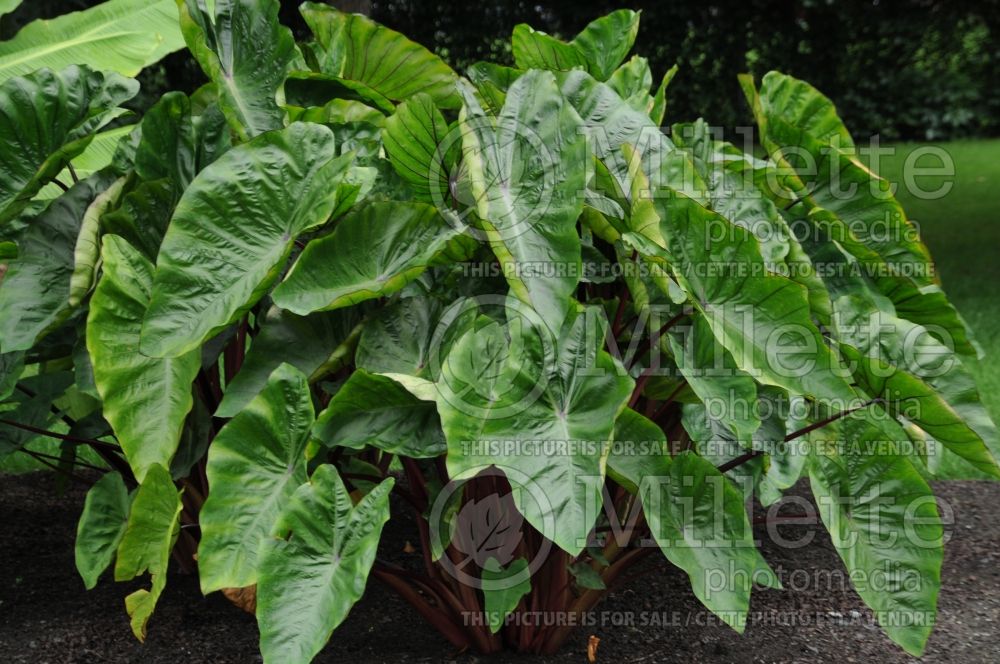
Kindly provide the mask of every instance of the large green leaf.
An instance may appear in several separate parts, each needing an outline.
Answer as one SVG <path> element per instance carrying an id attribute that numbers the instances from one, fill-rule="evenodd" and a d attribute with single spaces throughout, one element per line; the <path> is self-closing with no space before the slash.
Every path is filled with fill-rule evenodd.
<path id="1" fill-rule="evenodd" d="M 230 147 L 229 131 L 224 119 L 217 107 L 212 106 L 199 116 L 192 115 L 191 103 L 188 97 L 180 92 L 169 92 L 161 97 L 145 114 L 140 125 L 140 137 L 135 156 L 135 171 L 143 180 L 150 181 L 168 178 L 179 193 L 187 188 L 198 172 L 214 161 Z"/>
<path id="2" fill-rule="evenodd" d="M 460 104 L 455 88 L 457 77 L 450 67 L 439 57 L 395 31 L 385 27 L 360 14 L 343 13 L 327 5 L 309 2 L 302 4 L 301 12 L 314 35 L 320 51 L 318 55 L 320 70 L 334 76 L 363 83 L 392 101 L 402 101 L 418 93 L 426 93 L 442 108 L 457 108 Z"/>
<path id="3" fill-rule="evenodd" d="M 157 359 L 143 355 L 139 350 L 142 321 L 149 305 L 153 281 L 153 265 L 119 236 L 105 236 L 103 247 L 104 272 L 92 297 L 87 322 L 87 346 L 91 358 L 97 389 L 103 400 L 103 413 L 113 429 L 137 478 L 141 481 L 150 466 L 157 464 L 168 468 L 179 442 L 185 419 L 193 404 L 192 384 L 201 366 L 200 354 L 196 349 L 174 358 Z"/>
<path id="4" fill-rule="evenodd" d="M 394 293 L 419 276 L 459 231 L 441 217 L 433 206 L 420 203 L 376 202 L 364 206 L 340 221 L 332 233 L 309 243 L 284 280 L 273 292 L 276 305 L 303 316 L 314 311 L 335 309 Z"/>
<path id="5" fill-rule="evenodd" d="M 671 459 L 665 433 L 656 423 L 630 408 L 626 408 L 619 415 L 615 422 L 612 446 L 608 458 L 608 474 L 620 484 L 633 493 L 637 493 L 647 477 L 660 477 L 668 475 Z"/>
<path id="6" fill-rule="evenodd" d="M 220 105 L 233 130 L 244 141 L 266 131 L 279 128 L 283 125 L 283 112 L 277 104 L 276 96 L 295 53 L 295 45 L 292 33 L 278 22 L 279 1 L 275 0 L 215 0 L 213 14 L 204 0 L 178 0 L 181 29 L 188 47 L 207 76 L 216 84 Z"/>
<path id="7" fill-rule="evenodd" d="M 563 42 L 542 32 L 537 31 L 525 24 L 516 25 L 512 37 L 512 51 L 517 66 L 522 69 L 542 69 L 565 71 L 579 67 L 585 69 L 597 79 L 603 81 L 608 79 L 625 58 L 635 42 L 639 25 L 639 13 L 628 9 L 621 9 L 590 22 L 570 43 Z"/>
<path id="8" fill-rule="evenodd" d="M 518 605 L 521 599 L 531 591 L 530 573 L 528 562 L 525 558 L 517 558 L 504 569 L 495 558 L 491 558 L 483 569 L 481 580 L 484 597 L 484 610 L 491 632 L 496 634 L 505 623 L 505 619 Z"/>
<path id="9" fill-rule="evenodd" d="M 570 42 L 583 56 L 587 63 L 587 70 L 598 80 L 607 80 L 624 60 L 634 44 L 638 32 L 640 16 L 638 12 L 627 9 L 620 9 L 591 22 Z"/>
<path id="10" fill-rule="evenodd" d="M 834 302 L 837 337 L 857 350 L 865 357 L 878 359 L 892 368 L 909 374 L 930 386 L 986 444 L 994 459 L 1000 459 L 1000 439 L 996 427 L 982 401 L 975 381 L 959 357 L 926 328 L 895 315 L 890 304 L 856 294 L 839 296 Z M 919 442 L 926 445 L 927 465 L 935 476 L 952 479 L 984 478 L 990 476 L 977 470 L 942 443 L 932 439 Z M 962 450 L 982 460 L 982 456 L 963 443 Z M 921 427 L 926 437 L 931 435 Z"/>
<path id="11" fill-rule="evenodd" d="M 46 69 L 9 79 L 0 86 L 0 186 L 0 224 L 12 219 L 22 210 L 47 181 L 59 173 L 71 159 L 84 151 L 98 129 L 125 112 L 119 105 L 134 96 L 138 90 L 138 82 L 113 73 L 105 73 L 82 66 L 72 65 L 58 72 Z"/>
<path id="12" fill-rule="evenodd" d="M 368 575 L 374 561 L 382 528 L 389 517 L 389 494 L 395 481 L 391 478 L 382 482 L 355 505 L 333 466 L 323 465 L 318 468 L 308 483 L 299 488 L 282 514 L 273 539 L 268 540 L 262 553 L 258 587 L 257 617 L 261 635 L 261 650 L 266 663 L 308 662 L 317 654 L 363 593 Z"/>
<path id="13" fill-rule="evenodd" d="M 694 593 L 702 603 L 738 632 L 745 630 L 747 612 L 752 584 L 776 585 L 776 578 L 756 549 L 742 494 L 710 462 L 691 452 L 684 451 L 674 458 L 666 476 L 648 477 L 640 490 L 644 510 L 652 535 L 668 560 L 688 573 Z"/>
<path id="14" fill-rule="evenodd" d="M 282 364 L 271 375 L 263 390 L 218 433 L 209 450 L 207 471 L 210 493 L 199 515 L 202 537 L 199 547 L 199 577 L 203 593 L 229 587 L 246 587 L 258 582 L 261 542 L 270 535 L 281 511 L 297 488 L 307 479 L 305 451 L 315 417 L 307 378 L 291 365 Z"/>
<path id="15" fill-rule="evenodd" d="M 810 478 L 821 516 L 860 596 L 873 610 L 877 619 L 890 638 L 912 655 L 920 656 L 935 621 L 943 551 L 942 528 L 933 494 L 910 460 L 898 453 L 896 446 L 907 442 L 905 434 L 895 423 L 887 422 L 874 406 L 849 416 L 831 426 L 824 446 L 818 447 L 810 465 Z"/>
<path id="16" fill-rule="evenodd" d="M 439 417 L 432 402 L 420 400 L 393 379 L 358 369 L 337 392 L 317 419 L 315 433 L 318 439 L 331 446 L 340 446 L 357 449 L 370 445 L 384 451 L 414 458 L 429 458 L 438 456 L 447 451 Z"/>
<path id="17" fill-rule="evenodd" d="M 10 40 L 0 42 L 0 81 L 46 67 L 57 71 L 69 65 L 84 63 L 95 69 L 114 71 L 127 76 L 134 76 L 144 67 L 157 61 L 167 54 L 182 48 L 184 44 L 178 24 L 176 0 L 110 0 L 85 10 L 63 14 L 54 18 L 34 21 L 23 28 Z"/>
<path id="18" fill-rule="evenodd" d="M 760 424 L 759 418 L 751 406 L 757 399 L 757 386 L 751 376 L 737 368 L 731 355 L 719 342 L 706 318 L 698 313 L 692 313 L 690 326 L 674 326 L 668 335 L 669 344 L 680 372 L 695 394 L 729 427 L 734 431 L 740 440 L 748 440 Z"/>
<path id="19" fill-rule="evenodd" d="M 893 415 L 904 417 L 919 427 L 950 450 L 984 472 L 995 477 L 1000 477 L 1000 467 L 978 433 L 964 421 L 959 413 L 930 385 L 923 380 L 876 357 L 865 357 L 849 346 L 843 345 L 841 351 L 854 370 L 854 375 L 860 387 L 872 398 L 879 399 Z"/>
<path id="20" fill-rule="evenodd" d="M 816 207 L 809 211 L 805 225 L 799 223 L 799 231 L 807 236 L 803 243 L 829 260 L 852 267 L 853 273 L 826 276 L 826 283 L 842 288 L 847 285 L 854 291 L 868 291 L 873 285 L 877 292 L 888 298 L 899 316 L 926 327 L 937 338 L 963 356 L 975 360 L 978 352 L 972 340 L 972 332 L 942 290 L 936 285 L 919 285 L 914 279 L 895 270 L 873 249 L 861 242 L 848 224 L 828 210 Z M 844 251 L 857 261 L 857 266 L 844 259 Z M 868 279 L 861 279 L 862 274 Z"/>
<path id="21" fill-rule="evenodd" d="M 24 352 L 18 351 L 16 352 L 0 353 L 0 401 L 5 400 L 13 391 L 17 382 L 25 368 L 24 361 Z"/>
<path id="22" fill-rule="evenodd" d="M 583 202 L 579 195 L 585 184 L 585 142 L 580 131 L 580 118 L 565 101 L 551 72 L 530 71 L 516 80 L 507 93 L 505 105 L 494 122 L 487 117 L 470 91 L 464 86 L 465 107 L 460 122 L 463 132 L 463 152 L 480 223 L 514 294 L 537 311 L 554 331 L 559 328 L 571 307 L 570 298 L 578 283 L 581 265 L 581 248 L 576 226 Z"/>
<path id="23" fill-rule="evenodd" d="M 100 576 L 112 561 L 126 531 L 131 500 L 128 491 L 120 474 L 116 472 L 106 474 L 91 487 L 86 496 L 83 510 L 78 525 L 75 546 L 75 556 L 76 566 L 88 590 L 95 587 Z"/>
<path id="24" fill-rule="evenodd" d="M 399 105 L 394 114 L 386 120 L 383 136 L 384 147 L 394 169 L 411 187 L 422 200 L 439 203 L 446 200 L 449 173 L 444 152 L 451 146 L 444 144 L 448 131 L 448 125 L 428 94 L 420 93 Z"/>
<path id="25" fill-rule="evenodd" d="M 767 121 L 771 118 L 779 118 L 789 125 L 798 127 L 823 142 L 840 150 L 851 151 L 854 147 L 853 140 L 837 113 L 832 101 L 809 84 L 803 81 L 776 71 L 770 71 L 763 77 L 759 94 L 761 116 L 758 121 L 763 120 L 766 134 Z"/>
<path id="26" fill-rule="evenodd" d="M 447 357 L 438 382 L 438 408 L 448 445 L 447 466 L 452 477 L 466 477 L 494 464 L 525 489 L 515 492 L 515 503 L 522 514 L 539 531 L 573 556 L 582 550 L 596 518 L 593 508 L 600 504 L 605 466 L 615 420 L 628 401 L 634 383 L 617 361 L 598 347 L 604 338 L 603 330 L 594 331 L 592 317 L 573 311 L 556 340 L 541 321 L 513 317 L 506 327 L 486 321 L 457 340 Z"/>
<path id="27" fill-rule="evenodd" d="M 10 262 L 5 276 L 0 284 L 0 350 L 7 352 L 30 349 L 36 341 L 62 323 L 71 313 L 70 300 L 71 282 L 75 266 L 74 254 L 87 208 L 100 193 L 115 180 L 111 174 L 102 172 L 75 185 L 66 193 L 49 203 L 47 207 L 31 221 L 18 238 L 18 257 Z"/>
<path id="28" fill-rule="evenodd" d="M 90 142 L 82 153 L 70 160 L 70 164 L 78 179 L 84 179 L 109 166 L 115 166 L 114 161 L 120 145 L 123 140 L 128 141 L 136 125 L 125 125 L 97 133 Z M 53 181 L 41 188 L 34 200 L 50 200 L 62 194 L 64 190 Z M 72 181 L 73 176 L 68 167 L 55 176 L 59 181 L 65 183 Z"/>
<path id="29" fill-rule="evenodd" d="M 23 0 L 0 0 L 0 16 L 13 12 L 20 5 Z"/>
<path id="30" fill-rule="evenodd" d="M 630 177 L 629 170 L 639 168 L 650 183 L 649 190 L 670 187 L 700 201 L 705 200 L 706 186 L 697 173 L 686 152 L 678 148 L 645 113 L 636 110 L 623 100 L 613 88 L 582 71 L 573 71 L 559 76 L 561 92 L 581 117 L 591 153 L 605 164 L 614 181 L 612 185 L 627 192 L 636 185 L 634 175 Z M 623 157 L 623 148 L 630 145 L 638 155 L 639 164 L 630 165 Z M 614 191 L 604 191 L 611 196 Z"/>
<path id="31" fill-rule="evenodd" d="M 166 584 L 169 558 L 180 531 L 179 516 L 182 508 L 180 494 L 174 485 L 169 472 L 162 466 L 154 464 L 149 470 L 133 499 L 125 534 L 118 549 L 114 575 L 116 581 L 128 581 L 147 571 L 151 577 L 151 590 L 140 589 L 127 596 L 125 601 L 133 632 L 140 641 L 145 640 L 147 623 Z"/>
<path id="32" fill-rule="evenodd" d="M 240 316 L 262 296 L 276 280 L 298 234 L 325 222 L 338 202 L 338 187 L 350 162 L 350 157 L 335 158 L 335 144 L 332 132 L 321 125 L 296 123 L 283 130 L 265 133 L 250 142 L 234 148 L 199 173 L 179 201 L 158 255 L 151 304 L 143 324 L 142 349 L 148 355 L 158 357 L 179 355 L 199 346 L 204 340 Z"/>
<path id="33" fill-rule="evenodd" d="M 359 339 L 355 359 L 356 366 L 372 373 L 407 375 L 436 380 L 442 363 L 454 341 L 472 326 L 477 314 L 473 301 L 459 301 L 447 307 L 437 298 L 432 296 L 416 296 L 403 298 L 371 315 L 365 324 Z"/>
<path id="34" fill-rule="evenodd" d="M 586 69 L 586 58 L 576 47 L 525 24 L 520 24 L 514 27 L 511 40 L 512 53 L 518 67 L 525 70 L 538 69 L 558 71 L 567 71 L 577 68 Z"/>
<path id="35" fill-rule="evenodd" d="M 890 268 L 890 274 L 909 277 L 920 286 L 934 285 L 936 280 L 928 250 L 920 239 L 919 234 L 892 193 L 890 184 L 870 171 L 856 157 L 852 140 L 829 99 L 804 82 L 772 71 L 766 77 L 758 94 L 748 77 L 741 81 L 762 133 L 762 141 L 781 170 L 783 184 L 792 190 L 793 203 L 802 203 L 808 211 L 817 208 L 831 212 L 843 222 L 864 246 L 878 255 Z"/>
<path id="36" fill-rule="evenodd" d="M 767 271 L 756 240 L 750 233 L 679 193 L 674 192 L 656 199 L 663 205 L 659 226 L 668 246 L 668 259 L 680 283 L 697 309 L 703 314 L 719 342 L 730 352 L 738 367 L 759 381 L 826 402 L 836 403 L 842 409 L 856 398 L 846 379 L 846 373 L 812 322 L 805 287 Z"/>
<path id="37" fill-rule="evenodd" d="M 155 261 L 161 244 L 169 224 L 178 197 L 175 186 L 170 179 L 163 179 L 139 183 L 122 197 L 117 208 L 103 215 L 100 220 L 101 229 L 104 233 L 118 235 L 125 239 L 148 260 Z"/>
<path id="38" fill-rule="evenodd" d="M 747 159 L 742 150 L 729 143 L 715 140 L 707 123 L 701 119 L 693 123 L 676 124 L 671 127 L 671 136 L 675 144 L 689 152 L 696 169 L 708 188 L 708 207 L 732 223 L 748 230 L 757 237 L 763 259 L 775 272 L 782 266 L 789 251 L 789 231 L 773 202 L 759 193 L 753 183 L 747 176 L 747 170 L 744 166 Z"/>
<path id="39" fill-rule="evenodd" d="M 257 395 L 267 382 L 269 376 L 281 363 L 288 363 L 309 377 L 345 344 L 359 334 L 359 317 L 353 309 L 345 309 L 332 312 L 322 312 L 306 316 L 299 316 L 273 306 L 267 313 L 238 373 L 226 386 L 224 397 L 215 414 L 218 417 L 233 417 Z"/>

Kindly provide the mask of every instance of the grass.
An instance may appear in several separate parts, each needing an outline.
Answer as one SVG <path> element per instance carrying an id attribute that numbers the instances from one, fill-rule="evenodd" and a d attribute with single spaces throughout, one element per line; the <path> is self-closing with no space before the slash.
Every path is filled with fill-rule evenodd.
<path id="1" fill-rule="evenodd" d="M 972 370 L 978 380 L 983 399 L 995 422 L 1000 423 L 1000 139 L 926 144 L 898 144 L 893 155 L 881 157 L 878 173 L 898 186 L 897 197 L 911 219 L 918 225 L 935 261 L 945 290 L 972 328 L 985 353 L 984 359 Z M 922 197 L 902 184 L 907 161 L 915 150 L 930 145 L 943 150 L 954 162 L 954 176 L 926 175 L 913 178 L 914 183 L 924 191 L 932 191 L 949 181 L 952 185 L 950 191 L 935 199 Z M 910 166 L 927 167 L 940 166 L 941 160 L 929 154 L 921 154 L 910 161 Z"/>

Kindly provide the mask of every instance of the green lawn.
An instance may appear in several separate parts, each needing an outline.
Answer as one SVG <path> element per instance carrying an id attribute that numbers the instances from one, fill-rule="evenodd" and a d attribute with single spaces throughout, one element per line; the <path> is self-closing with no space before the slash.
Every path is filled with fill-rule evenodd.
<path id="1" fill-rule="evenodd" d="M 972 368 L 978 378 L 983 399 L 996 422 L 1000 422 L 1000 140 L 976 140 L 931 144 L 946 151 L 954 162 L 954 176 L 923 176 L 915 178 L 915 183 L 925 191 L 937 189 L 946 179 L 954 182 L 951 191 L 934 200 L 921 199 L 900 184 L 896 196 L 906 209 L 908 216 L 918 224 L 936 262 L 945 290 L 971 326 L 986 355 L 978 367 Z M 901 182 L 906 159 L 914 150 L 927 144 L 899 144 L 894 155 L 881 157 L 879 174 L 897 184 Z M 940 159 L 923 154 L 915 162 L 917 166 L 934 167 L 940 165 Z"/>

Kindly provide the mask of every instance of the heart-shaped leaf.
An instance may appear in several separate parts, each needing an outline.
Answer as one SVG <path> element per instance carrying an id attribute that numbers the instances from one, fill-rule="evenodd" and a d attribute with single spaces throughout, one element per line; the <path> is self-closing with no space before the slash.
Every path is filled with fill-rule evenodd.
<path id="1" fill-rule="evenodd" d="M 158 255 L 151 303 L 143 324 L 142 352 L 154 357 L 176 356 L 189 351 L 240 316 L 262 296 L 276 280 L 298 234 L 325 222 L 339 201 L 338 187 L 347 172 L 351 157 L 335 157 L 335 142 L 332 132 L 319 124 L 294 123 L 284 130 L 265 133 L 250 142 L 234 148 L 199 173 L 179 201 Z"/>

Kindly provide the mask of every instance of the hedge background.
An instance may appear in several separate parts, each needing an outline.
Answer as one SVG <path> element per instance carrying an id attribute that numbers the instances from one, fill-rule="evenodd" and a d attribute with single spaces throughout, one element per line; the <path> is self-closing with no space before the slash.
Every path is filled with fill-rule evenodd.
<path id="1" fill-rule="evenodd" d="M 509 63 L 509 35 L 519 21 L 569 39 L 591 19 L 625 5 L 643 11 L 637 52 L 649 58 L 656 78 L 675 62 L 681 66 L 670 92 L 667 123 L 703 116 L 727 128 L 750 124 L 749 114 L 736 82 L 737 73 L 749 71 L 758 76 L 773 68 L 807 79 L 833 98 L 851 131 L 860 137 L 878 133 L 886 140 L 931 140 L 1000 135 L 1000 0 L 673 0 L 620 2 L 584 0 L 341 0 L 330 3 L 367 14 L 437 51 L 459 69 L 483 57 Z M 188 56 L 175 54 L 143 74 L 143 93 L 135 105 L 147 105 L 166 89 L 194 90 L 203 78 Z M 14 14 L 3 19 L 0 36 L 8 37 L 30 19 L 55 15 L 97 3 L 92 0 L 27 0 Z M 301 0 L 283 0 L 282 18 L 301 38 L 308 34 L 296 10 Z"/>

